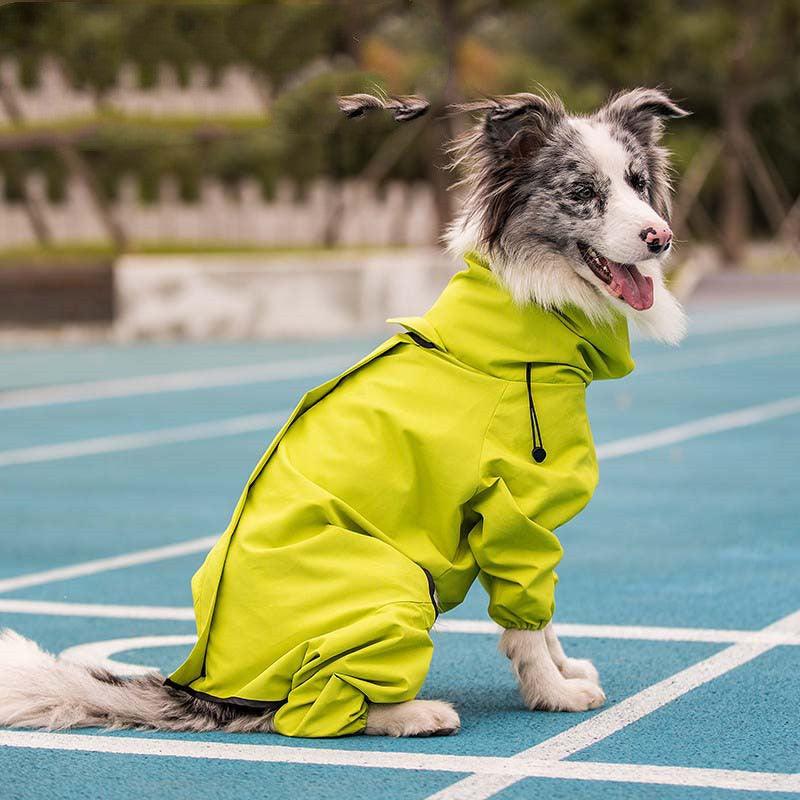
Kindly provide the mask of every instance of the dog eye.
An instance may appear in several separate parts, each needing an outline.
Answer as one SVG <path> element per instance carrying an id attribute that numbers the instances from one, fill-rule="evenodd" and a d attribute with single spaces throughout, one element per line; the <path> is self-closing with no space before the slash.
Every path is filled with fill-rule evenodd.
<path id="1" fill-rule="evenodd" d="M 635 173 L 629 176 L 629 182 L 632 187 L 636 191 L 642 193 L 646 187 L 646 181 L 643 175 Z"/>
<path id="2" fill-rule="evenodd" d="M 581 200 L 583 201 L 590 200 L 595 197 L 595 191 L 593 186 L 589 184 L 582 184 L 575 188 L 572 193 L 572 197 L 577 200 Z"/>

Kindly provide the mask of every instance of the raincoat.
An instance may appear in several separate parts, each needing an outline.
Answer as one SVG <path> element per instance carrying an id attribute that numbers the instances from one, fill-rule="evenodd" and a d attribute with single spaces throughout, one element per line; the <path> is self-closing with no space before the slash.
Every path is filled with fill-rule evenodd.
<path id="1" fill-rule="evenodd" d="M 423 684 L 433 650 L 429 633 L 438 612 L 458 606 L 477 576 L 487 591 L 489 616 L 504 628 L 539 629 L 552 618 L 557 567 L 563 549 L 553 532 L 583 508 L 595 489 L 598 472 L 585 406 L 585 388 L 592 380 L 620 377 L 632 370 L 626 321 L 596 326 L 575 308 L 553 313 L 535 305 L 517 306 L 478 256 L 467 256 L 468 268 L 456 275 L 426 316 L 393 320 L 404 329 L 343 374 L 306 394 L 255 468 L 225 532 L 191 581 L 199 640 L 186 661 L 167 682 L 199 696 L 261 711 L 275 708 L 275 731 L 291 736 L 320 737 L 358 733 L 366 726 L 367 703 L 394 703 L 414 699 Z"/>

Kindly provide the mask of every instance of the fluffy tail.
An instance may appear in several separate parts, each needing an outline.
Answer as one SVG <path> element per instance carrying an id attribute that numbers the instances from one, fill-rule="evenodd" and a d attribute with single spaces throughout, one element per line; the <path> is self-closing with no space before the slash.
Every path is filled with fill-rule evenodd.
<path id="1" fill-rule="evenodd" d="M 403 96 L 381 97 L 365 93 L 337 97 L 338 106 L 348 119 L 361 117 L 373 111 L 385 110 L 390 112 L 398 122 L 408 122 L 426 114 L 430 108 L 429 100 L 421 96 Z"/>
<path id="2" fill-rule="evenodd" d="M 179 731 L 270 731 L 273 712 L 255 713 L 230 705 L 195 698 L 184 692 L 164 685 L 162 676 L 156 673 L 127 679 L 117 676 L 107 670 L 74 664 L 57 658 L 43 651 L 33 642 L 10 630 L 2 630 L 0 634 L 0 727 L 44 728 L 50 730 L 81 727 L 128 728 L 148 728 Z"/>

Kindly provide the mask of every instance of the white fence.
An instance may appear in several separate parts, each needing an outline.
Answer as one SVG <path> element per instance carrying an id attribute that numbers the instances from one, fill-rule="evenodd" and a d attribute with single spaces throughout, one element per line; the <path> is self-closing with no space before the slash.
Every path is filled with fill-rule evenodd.
<path id="1" fill-rule="evenodd" d="M 30 123 L 87 116 L 97 112 L 100 106 L 126 114 L 158 116 L 250 116 L 263 114 L 268 105 L 268 95 L 247 67 L 231 66 L 222 70 L 217 81 L 212 82 L 209 71 L 200 64 L 189 68 L 187 84 L 181 85 L 174 70 L 164 63 L 158 67 L 157 78 L 153 86 L 140 87 L 136 66 L 124 65 L 117 77 L 117 85 L 99 98 L 89 88 L 77 88 L 68 81 L 57 61 L 47 58 L 41 64 L 36 85 L 28 88 L 21 83 L 17 63 L 11 60 L 0 61 L 0 77 L 17 102 L 22 118 Z M 8 122 L 0 106 L 0 123 Z"/>
<path id="2" fill-rule="evenodd" d="M 111 210 L 132 245 L 163 243 L 270 247 L 275 246 L 356 245 L 423 245 L 435 243 L 439 234 L 432 190 L 427 184 L 390 183 L 381 189 L 360 180 L 336 184 L 317 180 L 301 194 L 289 183 L 280 184 L 273 199 L 267 200 L 254 180 L 245 180 L 232 190 L 217 181 L 204 181 L 197 202 L 181 201 L 175 180 L 163 179 L 157 201 L 149 204 L 141 201 L 134 179 L 121 181 L 119 196 Z M 48 200 L 43 176 L 29 176 L 25 194 L 36 207 L 54 244 L 100 244 L 108 239 L 90 195 L 79 180 L 68 181 L 64 201 L 56 204 Z M 6 202 L 0 176 L 0 249 L 36 244 L 36 237 L 24 204 Z"/>

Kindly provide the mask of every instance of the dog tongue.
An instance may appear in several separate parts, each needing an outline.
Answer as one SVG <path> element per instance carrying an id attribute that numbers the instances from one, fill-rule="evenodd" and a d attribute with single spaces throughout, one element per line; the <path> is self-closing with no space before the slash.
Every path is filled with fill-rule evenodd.
<path id="1" fill-rule="evenodd" d="M 643 276 L 634 264 L 621 264 L 607 259 L 606 263 L 612 275 L 612 280 L 608 288 L 611 294 L 622 299 L 636 310 L 647 310 L 653 305 L 653 285 L 652 278 Z"/>

